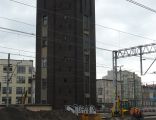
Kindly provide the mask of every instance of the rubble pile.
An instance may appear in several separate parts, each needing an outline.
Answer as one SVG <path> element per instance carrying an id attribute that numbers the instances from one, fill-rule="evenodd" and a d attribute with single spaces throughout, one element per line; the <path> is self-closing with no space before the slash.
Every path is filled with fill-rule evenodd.
<path id="1" fill-rule="evenodd" d="M 70 112 L 64 110 L 60 110 L 46 111 L 33 112 L 25 109 L 24 108 L 14 107 L 6 107 L 8 108 L 4 108 L 0 110 L 0 120 L 79 120 L 78 117 Z"/>

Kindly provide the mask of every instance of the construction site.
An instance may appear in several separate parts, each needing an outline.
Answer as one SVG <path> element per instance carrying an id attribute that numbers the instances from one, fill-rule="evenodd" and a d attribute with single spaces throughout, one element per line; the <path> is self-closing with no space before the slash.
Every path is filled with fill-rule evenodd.
<path id="1" fill-rule="evenodd" d="M 155 23 L 156 17 L 149 13 L 156 13 L 156 10 L 152 8 L 154 4 L 154 0 L 145 1 L 143 0 L 58 0 L 2 0 L 0 6 L 0 11 L 4 11 L 0 17 L 0 35 L 1 37 L 0 54 L 5 55 L 0 57 L 0 120 L 156 120 L 156 98 L 155 69 L 156 39 L 145 36 L 150 36 L 155 37 Z M 26 20 L 26 23 L 21 19 Z"/>

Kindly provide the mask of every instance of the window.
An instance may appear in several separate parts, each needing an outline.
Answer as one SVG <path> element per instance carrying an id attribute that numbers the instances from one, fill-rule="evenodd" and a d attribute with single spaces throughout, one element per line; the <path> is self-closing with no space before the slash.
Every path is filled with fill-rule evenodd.
<path id="1" fill-rule="evenodd" d="M 46 79 L 42 79 L 42 89 L 46 89 L 47 87 L 47 80 Z"/>
<path id="2" fill-rule="evenodd" d="M 85 76 L 84 80 L 85 78 L 85 93 L 89 93 L 89 86 L 90 88 L 89 84 L 90 85 L 89 81 L 89 77 L 87 76 Z"/>
<path id="3" fill-rule="evenodd" d="M 33 70 L 33 67 L 29 67 L 29 74 L 32 74 Z"/>
<path id="4" fill-rule="evenodd" d="M 65 43 L 67 40 L 69 40 L 67 41 L 71 40 L 71 37 L 70 32 L 69 34 L 64 36 Z"/>
<path id="5" fill-rule="evenodd" d="M 24 90 L 22 87 L 17 87 L 16 90 L 16 94 L 23 94 Z"/>
<path id="6" fill-rule="evenodd" d="M 15 82 L 20 83 L 25 83 L 25 76 L 17 76 L 17 81 Z"/>
<path id="7" fill-rule="evenodd" d="M 5 83 L 7 83 L 7 76 L 3 76 L 2 78 L 2 82 Z M 12 79 L 10 79 L 9 82 L 10 84 L 12 81 Z"/>
<path id="8" fill-rule="evenodd" d="M 31 84 L 32 82 L 32 77 L 28 77 L 28 83 Z"/>
<path id="9" fill-rule="evenodd" d="M 19 65 L 17 67 L 17 73 L 25 74 L 26 70 L 25 66 Z"/>
<path id="10" fill-rule="evenodd" d="M 45 68 L 47 67 L 47 58 L 42 58 L 42 67 Z"/>
<path id="11" fill-rule="evenodd" d="M 22 97 L 16 97 L 16 104 L 21 104 L 22 102 Z"/>
<path id="12" fill-rule="evenodd" d="M 42 41 L 42 47 L 47 47 L 48 43 L 47 38 L 43 38 Z"/>
<path id="13" fill-rule="evenodd" d="M 3 66 L 3 72 L 7 72 L 7 66 Z"/>
<path id="14" fill-rule="evenodd" d="M 48 18 L 45 14 L 45 16 L 43 16 L 43 25 L 47 25 L 48 23 Z"/>
<path id="15" fill-rule="evenodd" d="M 89 36 L 90 35 L 84 34 L 83 40 L 83 44 L 84 50 L 85 52 L 89 52 L 90 45 L 90 41 Z"/>
<path id="16" fill-rule="evenodd" d="M 7 101 L 6 97 L 2 97 L 2 104 L 6 104 L 7 102 Z M 9 97 L 9 104 L 11 104 L 11 97 Z"/>
<path id="17" fill-rule="evenodd" d="M 98 95 L 102 95 L 103 88 L 98 88 Z"/>
<path id="18" fill-rule="evenodd" d="M 31 94 L 31 87 L 28 87 L 28 94 Z"/>
<path id="19" fill-rule="evenodd" d="M 8 66 L 3 66 L 3 71 L 4 73 L 7 72 L 8 68 Z M 9 71 L 12 72 L 12 66 L 10 66 Z"/>
<path id="20" fill-rule="evenodd" d="M 83 16 L 83 29 L 88 31 L 89 29 L 89 17 L 87 16 Z"/>
<path id="21" fill-rule="evenodd" d="M 85 72 L 89 72 L 89 55 L 84 55 L 84 68 Z"/>
<path id="22" fill-rule="evenodd" d="M 48 30 L 46 26 L 42 26 L 42 37 L 47 37 L 48 33 Z"/>
<path id="23" fill-rule="evenodd" d="M 5 94 L 7 94 L 7 88 L 5 87 L 2 88 L 2 93 Z M 13 93 L 12 92 L 12 88 L 10 86 L 9 88 L 9 94 Z"/>

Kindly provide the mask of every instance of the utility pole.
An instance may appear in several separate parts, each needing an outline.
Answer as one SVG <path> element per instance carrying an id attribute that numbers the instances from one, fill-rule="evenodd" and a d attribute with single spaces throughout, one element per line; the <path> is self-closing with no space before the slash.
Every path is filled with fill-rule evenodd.
<path id="1" fill-rule="evenodd" d="M 9 79 L 10 75 L 9 77 L 10 71 L 10 53 L 8 53 L 8 60 L 7 73 L 7 82 L 6 95 L 6 101 L 7 99 L 6 104 L 7 108 L 9 104 L 9 85 L 10 77 Z"/>

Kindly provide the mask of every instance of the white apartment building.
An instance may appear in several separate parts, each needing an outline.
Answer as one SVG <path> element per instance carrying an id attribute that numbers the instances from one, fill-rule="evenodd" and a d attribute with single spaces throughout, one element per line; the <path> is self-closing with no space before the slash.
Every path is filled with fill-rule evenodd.
<path id="1" fill-rule="evenodd" d="M 115 98 L 115 86 L 113 80 L 105 79 L 97 79 L 96 82 L 97 96 L 97 102 L 100 103 L 104 104 L 107 103 L 105 104 L 113 103 Z M 117 92 L 119 97 L 120 95 L 121 97 L 121 82 L 119 81 L 116 83 L 118 84 L 117 87 L 118 92 Z"/>
<path id="2" fill-rule="evenodd" d="M 121 94 L 120 98 L 125 99 L 131 99 L 129 100 L 136 99 L 137 101 L 141 101 L 142 97 L 141 81 L 141 78 L 136 74 L 132 72 L 130 72 L 126 70 L 122 71 L 118 71 L 117 76 L 117 80 L 121 82 Z M 102 78 L 104 79 L 108 79 L 113 80 L 113 71 L 108 71 L 108 74 L 107 75 Z M 139 104 L 141 103 L 139 102 L 138 102 Z M 105 86 L 108 87 L 110 86 Z"/>
<path id="3" fill-rule="evenodd" d="M 21 102 L 22 97 L 27 90 L 27 95 L 26 102 L 24 103 L 29 104 L 33 103 L 33 98 L 32 97 L 34 93 L 34 91 L 32 89 L 32 78 L 34 73 L 33 72 L 33 61 L 31 60 L 12 60 L 11 58 L 10 62 L 9 75 L 10 80 L 9 83 L 9 104 L 20 104 Z M 7 76 L 8 60 L 6 59 L 0 59 L 0 85 L 1 83 L 0 90 L 0 104 L 6 104 L 6 100 L 7 86 Z"/>
<path id="4" fill-rule="evenodd" d="M 117 82 L 118 80 L 117 88 L 118 90 L 117 95 L 122 99 L 135 100 L 137 105 L 141 105 L 142 95 L 141 82 L 141 78 L 136 74 L 132 72 L 127 71 L 125 70 L 117 73 Z M 97 102 L 100 103 L 113 103 L 115 96 L 115 86 L 113 78 L 113 71 L 108 71 L 108 74 L 101 79 L 99 79 L 96 81 L 97 93 Z"/>

